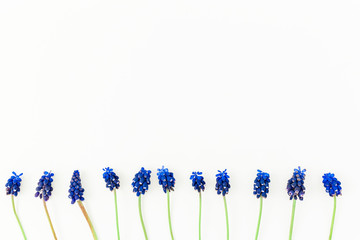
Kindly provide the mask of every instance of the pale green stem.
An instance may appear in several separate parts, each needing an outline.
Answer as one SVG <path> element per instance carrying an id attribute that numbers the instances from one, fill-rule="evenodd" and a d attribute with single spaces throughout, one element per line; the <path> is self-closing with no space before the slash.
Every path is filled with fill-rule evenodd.
<path id="1" fill-rule="evenodd" d="M 47 207 L 46 202 L 43 198 L 43 203 L 44 207 L 47 217 L 49 223 L 53 234 L 55 240 L 57 240 L 57 235 L 56 237 L 55 231 L 50 217 Z"/>
<path id="2" fill-rule="evenodd" d="M 225 196 L 223 197 L 224 201 L 225 210 L 226 220 L 227 236 L 227 240 L 229 240 L 229 223 L 228 214 L 227 205 L 226 198 Z"/>
<path id="3" fill-rule="evenodd" d="M 292 239 L 293 228 L 294 222 L 295 211 L 296 205 L 296 201 L 294 197 L 293 202 L 292 211 L 291 222 L 290 226 L 289 239 L 290 240 Z"/>
<path id="4" fill-rule="evenodd" d="M 118 240 L 120 240 L 120 235 L 119 226 L 118 211 L 117 200 L 116 189 L 112 190 L 114 191 L 114 196 L 115 206 L 116 220 L 117 234 Z"/>
<path id="5" fill-rule="evenodd" d="M 94 240 L 98 240 L 98 238 L 96 234 L 95 230 L 93 226 L 89 216 L 83 204 L 82 205 L 82 201 L 78 200 L 78 204 L 82 211 L 87 221 L 92 233 Z"/>
<path id="6" fill-rule="evenodd" d="M 330 231 L 329 240 L 333 239 L 332 238 L 333 231 L 335 218 L 336 208 L 336 195 L 333 196 L 334 200 L 333 214 L 332 218 L 331 227 Z"/>
<path id="7" fill-rule="evenodd" d="M 138 200 L 138 202 L 139 214 L 142 226 L 144 234 L 146 240 L 148 240 L 147 234 L 145 226 L 143 219 L 142 213 L 141 202 L 141 195 L 139 195 Z"/>
<path id="8" fill-rule="evenodd" d="M 201 220 L 202 204 L 202 199 L 201 192 L 199 192 L 199 240 L 201 240 Z"/>
<path id="9" fill-rule="evenodd" d="M 168 218 L 170 233 L 171 235 L 171 239 L 174 240 L 174 238 L 172 228 L 171 220 L 170 207 L 170 194 L 169 196 L 170 191 L 168 189 L 167 191 L 167 198 L 168 214 Z"/>
<path id="10" fill-rule="evenodd" d="M 27 239 L 23 228 L 19 218 L 16 212 L 14 201 L 14 195 L 11 195 L 12 205 L 14 214 L 16 218 L 20 228 L 22 232 L 22 234 L 25 240 Z"/>
<path id="11" fill-rule="evenodd" d="M 258 238 L 260 226 L 262 213 L 263 203 L 263 197 L 260 196 L 260 206 L 259 215 L 257 228 L 255 240 L 259 239 Z"/>

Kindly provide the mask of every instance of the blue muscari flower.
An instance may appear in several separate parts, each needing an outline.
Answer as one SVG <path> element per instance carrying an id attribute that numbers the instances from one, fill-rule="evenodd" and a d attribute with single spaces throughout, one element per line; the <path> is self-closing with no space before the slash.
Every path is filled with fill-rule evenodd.
<path id="1" fill-rule="evenodd" d="M 220 173 L 216 174 L 216 183 L 215 190 L 217 190 L 217 194 L 222 194 L 224 197 L 227 193 L 228 194 L 230 187 L 231 187 L 229 181 L 230 176 L 226 173 L 227 169 L 226 169 L 223 171 L 218 170 L 218 172 Z"/>
<path id="2" fill-rule="evenodd" d="M 323 175 L 323 183 L 327 193 L 329 193 L 329 194 L 331 197 L 340 195 L 342 194 L 341 192 L 342 188 L 341 186 L 341 182 L 337 180 L 337 179 L 333 173 L 327 173 Z"/>
<path id="3" fill-rule="evenodd" d="M 116 174 L 111 168 L 108 167 L 103 169 L 104 170 L 103 177 L 106 183 L 106 187 L 110 189 L 110 191 L 113 191 L 113 189 L 118 189 L 120 187 L 120 183 L 119 178 Z"/>
<path id="4" fill-rule="evenodd" d="M 140 194 L 143 194 L 143 196 L 148 189 L 148 188 L 151 183 L 150 179 L 151 175 L 151 171 L 149 170 L 145 170 L 143 166 L 138 173 L 136 173 L 132 183 L 133 188 L 133 192 L 135 192 L 137 196 L 140 196 Z"/>
<path id="5" fill-rule="evenodd" d="M 16 197 L 20 191 L 20 188 L 22 179 L 20 177 L 24 174 L 22 173 L 18 175 L 14 172 L 12 172 L 13 176 L 10 177 L 7 182 L 5 186 L 6 188 L 6 194 L 9 195 L 14 195 Z"/>
<path id="6" fill-rule="evenodd" d="M 159 180 L 159 184 L 163 187 L 163 190 L 166 194 L 168 189 L 169 192 L 174 190 L 173 187 L 174 189 L 175 182 L 175 178 L 173 177 L 173 173 L 168 171 L 168 169 L 163 166 L 162 167 L 161 169 L 158 169 L 158 171 L 157 175 Z"/>
<path id="7" fill-rule="evenodd" d="M 288 180 L 287 189 L 288 195 L 290 196 L 290 200 L 292 200 L 294 198 L 296 201 L 299 197 L 300 200 L 303 200 L 303 197 L 305 193 L 305 188 L 304 184 L 305 176 L 306 169 L 301 170 L 301 169 L 299 166 L 298 169 L 294 169 L 293 177 Z"/>
<path id="8" fill-rule="evenodd" d="M 49 200 L 50 197 L 53 190 L 52 186 L 51 186 L 53 181 L 52 177 L 54 176 L 54 173 L 44 171 L 44 175 L 39 179 L 38 185 L 36 189 L 35 197 L 37 197 L 39 196 L 41 200 L 42 198 L 46 201 Z"/>
<path id="9" fill-rule="evenodd" d="M 82 187 L 81 183 L 80 174 L 78 170 L 75 170 L 73 173 L 72 180 L 71 178 L 69 190 L 69 195 L 68 197 L 72 200 L 70 204 L 74 204 L 77 200 L 83 201 L 85 200 L 83 196 L 84 192 L 84 190 Z"/>
<path id="10" fill-rule="evenodd" d="M 253 194 L 258 198 L 262 197 L 266 198 L 269 191 L 270 175 L 267 173 L 260 170 L 256 170 L 258 171 L 257 176 L 254 181 L 254 189 Z"/>
<path id="11" fill-rule="evenodd" d="M 190 176 L 190 180 L 192 180 L 192 186 L 193 186 L 195 190 L 199 192 L 204 191 L 206 182 L 205 184 L 204 177 L 200 175 L 202 175 L 202 172 L 192 172 L 192 175 Z"/>

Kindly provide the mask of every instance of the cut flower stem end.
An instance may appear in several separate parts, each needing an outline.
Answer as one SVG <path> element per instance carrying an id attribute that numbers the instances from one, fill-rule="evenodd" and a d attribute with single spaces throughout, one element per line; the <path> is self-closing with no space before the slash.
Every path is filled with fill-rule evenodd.
<path id="1" fill-rule="evenodd" d="M 12 205 L 14 214 L 17 220 L 19 226 L 21 230 L 23 236 L 25 240 L 27 240 L 25 233 L 19 218 L 16 211 L 14 200 L 14 195 L 11 195 Z"/>
<path id="2" fill-rule="evenodd" d="M 82 202 L 83 201 L 78 200 L 77 202 L 87 221 L 91 230 L 94 240 L 98 240 L 97 234 L 96 233 L 89 216 Z"/>

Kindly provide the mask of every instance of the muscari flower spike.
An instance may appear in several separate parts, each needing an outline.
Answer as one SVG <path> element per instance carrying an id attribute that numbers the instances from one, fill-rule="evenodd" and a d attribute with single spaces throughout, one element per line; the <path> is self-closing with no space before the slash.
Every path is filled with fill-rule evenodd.
<path id="1" fill-rule="evenodd" d="M 39 179 L 38 185 L 36 188 L 35 198 L 36 197 L 40 197 L 41 200 L 42 198 L 46 201 L 48 201 L 50 197 L 53 190 L 52 186 L 51 186 L 53 181 L 52 177 L 54 176 L 54 173 L 44 171 L 44 175 Z"/>
<path id="2" fill-rule="evenodd" d="M 257 198 L 260 199 L 260 206 L 258 222 L 255 238 L 255 240 L 257 240 L 259 235 L 260 226 L 262 213 L 263 199 L 263 198 L 267 198 L 267 195 L 269 192 L 270 175 L 267 173 L 260 170 L 257 170 L 257 175 L 254 181 L 253 194 L 256 195 Z"/>
<path id="3" fill-rule="evenodd" d="M 110 189 L 110 191 L 114 191 L 112 190 L 117 189 L 120 187 L 120 183 L 119 178 L 116 174 L 111 168 L 108 167 L 103 169 L 104 173 L 103 172 L 103 177 L 106 183 L 106 187 Z"/>
<path id="4" fill-rule="evenodd" d="M 145 170 L 143 166 L 138 173 L 136 173 L 132 183 L 133 188 L 133 192 L 137 193 L 136 194 L 136 196 L 140 196 L 142 194 L 144 195 L 147 190 L 148 190 L 149 186 L 151 183 L 150 179 L 151 175 L 151 171 L 149 170 Z"/>
<path id="5" fill-rule="evenodd" d="M 306 169 L 301 170 L 300 166 L 296 169 L 294 169 L 293 177 L 288 180 L 287 189 L 288 195 L 290 196 L 290 200 L 292 200 L 294 198 L 296 200 L 298 199 L 303 200 L 303 197 L 305 193 L 305 189 L 304 182 L 306 174 L 305 175 Z"/>
<path id="6" fill-rule="evenodd" d="M 84 192 L 84 190 L 82 187 L 81 183 L 80 174 L 78 170 L 75 170 L 73 173 L 72 180 L 71 178 L 69 190 L 69 195 L 68 197 L 72 200 L 70 204 L 74 204 L 77 200 L 83 201 L 85 200 L 83 196 Z"/>
<path id="7" fill-rule="evenodd" d="M 14 172 L 12 172 L 13 176 L 10 177 L 5 185 L 6 189 L 6 193 L 7 195 L 11 195 L 13 211 L 16 218 L 19 226 L 21 230 L 23 236 L 25 240 L 27 239 L 23 228 L 20 220 L 17 214 L 14 201 L 14 196 L 16 197 L 20 191 L 21 181 L 22 181 L 21 176 L 23 175 L 22 173 L 18 175 Z"/>
<path id="8" fill-rule="evenodd" d="M 5 186 L 6 188 L 6 194 L 8 195 L 12 195 L 16 197 L 20 191 L 21 181 L 22 181 L 21 176 L 24 174 L 22 173 L 18 175 L 14 172 L 12 172 L 13 176 L 10 177 L 7 182 Z"/>
<path id="9" fill-rule="evenodd" d="M 202 172 L 192 172 L 192 175 L 190 176 L 190 180 L 192 180 L 192 185 L 196 191 L 200 192 L 205 190 L 205 183 L 203 175 L 202 177 Z"/>
<path id="10" fill-rule="evenodd" d="M 168 168 L 164 168 L 164 166 L 163 165 L 161 169 L 158 169 L 158 174 L 157 172 L 159 183 L 163 188 L 163 190 L 166 194 L 167 192 L 168 191 L 174 191 L 175 179 L 173 176 L 173 173 L 168 171 Z"/>
<path id="11" fill-rule="evenodd" d="M 326 192 L 328 193 L 330 197 L 333 197 L 334 202 L 333 213 L 330 230 L 329 239 L 330 240 L 332 239 L 336 210 L 336 200 L 337 196 L 342 195 L 341 190 L 342 192 L 341 182 L 337 180 L 337 179 L 333 173 L 325 173 L 323 176 L 323 182 Z"/>
<path id="12" fill-rule="evenodd" d="M 77 169 L 73 173 L 70 183 L 69 190 L 69 196 L 68 196 L 71 200 L 71 204 L 73 204 L 77 202 L 86 220 L 87 221 L 93 236 L 94 240 L 98 240 L 98 239 L 97 235 L 90 218 L 82 202 L 83 201 L 85 200 L 83 196 L 84 192 L 84 188 L 82 188 L 80 173 Z"/>
<path id="13" fill-rule="evenodd" d="M 133 192 L 135 192 L 138 199 L 139 215 L 143 230 L 145 239 L 147 240 L 148 239 L 146 229 L 143 218 L 142 214 L 141 201 L 141 195 L 144 195 L 148 189 L 150 184 L 151 184 L 150 177 L 151 179 L 151 171 L 146 169 L 145 170 L 143 166 L 138 173 L 136 173 L 132 183 L 133 188 Z"/>
<path id="14" fill-rule="evenodd" d="M 231 187 L 229 181 L 230 176 L 226 173 L 227 169 L 226 169 L 223 171 L 218 170 L 218 172 L 220 173 L 216 174 L 216 184 L 215 189 L 217 192 L 217 194 L 222 194 L 224 197 L 227 193 L 228 194 L 230 187 Z"/>
<path id="15" fill-rule="evenodd" d="M 173 176 L 173 173 L 168 171 L 168 169 L 163 166 L 162 167 L 161 169 L 158 169 L 158 174 L 157 172 L 159 183 L 163 188 L 163 191 L 167 194 L 168 212 L 169 227 L 171 238 L 173 240 L 174 240 L 174 236 L 173 236 L 171 220 L 170 213 L 170 191 L 174 191 L 175 179 Z"/>
<path id="16" fill-rule="evenodd" d="M 337 179 L 333 173 L 327 173 L 323 175 L 323 181 L 322 181 L 326 190 L 330 197 L 342 195 L 341 190 L 342 192 L 341 182 L 337 180 Z"/>
<path id="17" fill-rule="evenodd" d="M 116 188 L 117 190 L 120 186 L 120 183 L 119 178 L 113 170 L 112 168 L 107 167 L 102 170 L 104 171 L 103 176 L 104 179 L 106 184 L 106 188 L 108 188 L 114 193 L 115 207 L 116 222 L 117 234 L 119 240 L 120 238 L 119 224 L 118 217 L 118 210 L 117 203 Z"/>
<path id="18" fill-rule="evenodd" d="M 57 239 L 56 235 L 55 230 L 52 223 L 51 218 L 47 209 L 46 202 L 47 201 L 48 201 L 52 193 L 53 189 L 52 185 L 54 173 L 44 171 L 44 173 L 40 179 L 39 180 L 38 185 L 36 188 L 35 198 L 36 197 L 40 197 L 42 200 L 43 198 L 45 211 L 48 218 L 49 223 L 55 240 L 56 239 Z"/>
<path id="19" fill-rule="evenodd" d="M 256 170 L 258 171 L 257 176 L 254 181 L 254 189 L 253 194 L 256 195 L 257 198 L 264 197 L 262 198 L 267 198 L 267 193 L 268 195 L 269 191 L 270 175 L 267 173 L 260 170 Z"/>

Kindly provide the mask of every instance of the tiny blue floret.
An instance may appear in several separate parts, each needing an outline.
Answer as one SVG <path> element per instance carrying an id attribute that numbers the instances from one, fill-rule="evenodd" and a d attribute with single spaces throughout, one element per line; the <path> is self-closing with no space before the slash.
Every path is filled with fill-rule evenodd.
<path id="1" fill-rule="evenodd" d="M 163 167 L 162 165 L 162 169 L 158 169 L 157 177 L 158 175 L 159 184 L 163 187 L 163 191 L 166 193 L 174 190 L 175 180 L 174 176 L 173 178 L 173 173 L 168 171 L 168 169 Z"/>
<path id="2" fill-rule="evenodd" d="M 294 169 L 294 172 L 292 177 L 288 180 L 287 189 L 288 195 L 290 196 L 290 200 L 294 199 L 296 200 L 298 199 L 303 200 L 303 197 L 305 193 L 305 188 L 304 184 L 305 176 L 306 169 L 301 170 L 301 169 L 299 166 L 298 169 Z"/>
<path id="3" fill-rule="evenodd" d="M 202 172 L 192 172 L 192 175 L 190 176 L 190 180 L 192 180 L 192 186 L 193 186 L 195 190 L 199 192 L 204 191 L 205 187 L 205 183 L 206 184 L 204 180 L 204 177 L 202 176 Z"/>
<path id="4" fill-rule="evenodd" d="M 215 189 L 217 192 L 217 194 L 222 194 L 224 197 L 227 193 L 228 194 L 230 187 L 231 187 L 229 181 L 230 176 L 226 173 L 227 169 L 226 169 L 223 171 L 218 170 L 218 172 L 220 173 L 216 174 L 216 184 Z"/>
<path id="5" fill-rule="evenodd" d="M 329 193 L 330 197 L 342 195 L 341 190 L 342 192 L 341 182 L 337 180 L 337 179 L 333 173 L 327 173 L 323 175 L 323 183 L 327 193 Z"/>
<path id="6" fill-rule="evenodd" d="M 10 177 L 7 182 L 5 186 L 6 188 L 6 194 L 8 195 L 12 195 L 16 197 L 20 191 L 20 188 L 22 179 L 20 177 L 24 174 L 22 173 L 18 175 L 14 172 L 12 172 L 13 176 Z"/>
<path id="7" fill-rule="evenodd" d="M 116 174 L 111 168 L 108 167 L 103 169 L 104 173 L 103 172 L 103 177 L 105 181 L 106 185 L 106 187 L 110 189 L 110 191 L 114 191 L 112 190 L 117 189 L 120 187 L 120 183 L 119 178 Z"/>
<path id="8" fill-rule="evenodd" d="M 73 175 L 70 184 L 69 191 L 69 196 L 68 196 L 71 200 L 71 204 L 74 204 L 77 200 L 83 201 L 85 200 L 83 196 L 84 192 L 84 190 L 82 187 L 81 183 L 80 174 L 78 170 L 73 171 Z"/>
<path id="9" fill-rule="evenodd" d="M 264 197 L 262 198 L 266 198 L 269 191 L 270 175 L 267 173 L 260 170 L 256 170 L 258 171 L 256 179 L 254 181 L 254 189 L 253 194 L 256 195 L 257 198 Z"/>
<path id="10" fill-rule="evenodd" d="M 53 190 L 52 184 L 53 180 L 52 178 L 54 175 L 54 173 L 44 171 L 44 175 L 39 179 L 38 185 L 36 188 L 36 189 L 35 197 L 40 197 L 40 199 L 44 198 L 44 201 L 48 201 L 50 197 Z"/>
<path id="11" fill-rule="evenodd" d="M 151 177 L 151 171 L 149 170 L 145 170 L 143 166 L 138 173 L 136 173 L 132 183 L 133 188 L 133 192 L 135 192 L 137 196 L 141 196 L 139 195 L 143 194 L 143 196 L 148 189 L 148 188 L 151 183 L 150 179 Z"/>

